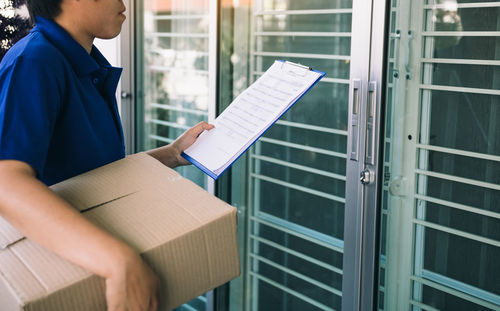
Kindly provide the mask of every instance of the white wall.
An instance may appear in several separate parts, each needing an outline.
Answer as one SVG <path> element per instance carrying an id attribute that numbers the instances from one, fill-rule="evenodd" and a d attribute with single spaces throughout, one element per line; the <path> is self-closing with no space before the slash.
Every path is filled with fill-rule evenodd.
<path id="1" fill-rule="evenodd" d="M 120 39 L 121 35 L 113 39 L 107 40 L 99 39 L 95 39 L 94 43 L 96 47 L 97 47 L 110 63 L 113 67 L 121 67 Z M 119 113 L 121 114 L 121 96 L 120 98 L 121 90 L 121 79 L 117 89 L 116 96 Z"/>
<path id="2" fill-rule="evenodd" d="M 94 43 L 96 46 L 107 59 L 111 64 L 111 65 L 116 67 L 120 67 L 120 36 L 116 37 L 116 38 L 108 40 L 99 39 L 95 39 Z"/>

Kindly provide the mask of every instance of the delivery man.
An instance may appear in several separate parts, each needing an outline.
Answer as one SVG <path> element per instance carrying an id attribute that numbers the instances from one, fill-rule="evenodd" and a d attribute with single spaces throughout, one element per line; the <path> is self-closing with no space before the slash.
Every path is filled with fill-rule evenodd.
<path id="1" fill-rule="evenodd" d="M 95 38 L 109 39 L 117 36 L 125 19 L 125 7 L 122 0 L 27 0 L 30 15 L 36 26 L 29 34 L 10 49 L 0 65 L 0 215 L 31 239 L 70 261 L 81 266 L 105 279 L 108 310 L 155 310 L 158 305 L 159 280 L 133 249 L 94 225 L 50 190 L 47 186 L 124 157 L 124 140 L 114 94 L 122 70 L 110 65 L 93 44 Z M 181 156 L 181 152 L 193 143 L 201 132 L 211 129 L 212 125 L 202 122 L 189 130 L 171 144 L 148 152 L 153 157 L 170 167 L 189 164 Z"/>

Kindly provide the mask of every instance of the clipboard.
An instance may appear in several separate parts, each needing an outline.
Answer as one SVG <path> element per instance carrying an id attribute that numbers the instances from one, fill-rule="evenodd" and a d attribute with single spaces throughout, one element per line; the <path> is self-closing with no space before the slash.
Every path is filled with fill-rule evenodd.
<path id="1" fill-rule="evenodd" d="M 325 73 L 304 65 L 282 60 L 276 60 L 270 68 L 249 87 L 238 96 L 214 121 L 215 128 L 200 135 L 196 142 L 181 154 L 184 158 L 215 180 L 221 175 L 282 116 L 313 87 L 324 77 Z"/>

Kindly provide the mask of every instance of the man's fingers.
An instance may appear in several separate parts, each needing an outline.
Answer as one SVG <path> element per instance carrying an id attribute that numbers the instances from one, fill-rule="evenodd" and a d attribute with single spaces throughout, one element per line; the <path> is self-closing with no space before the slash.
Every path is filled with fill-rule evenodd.
<path id="1" fill-rule="evenodd" d="M 150 308 L 149 310 L 153 311 L 157 311 L 158 307 L 159 307 L 160 297 L 160 281 L 156 276 L 153 284 L 154 288 L 153 289 L 153 293 L 150 299 Z"/>
<path id="2" fill-rule="evenodd" d="M 213 129 L 215 126 L 213 124 L 209 124 L 207 122 L 205 127 L 204 125 L 204 129 L 207 130 Z"/>
<path id="3" fill-rule="evenodd" d="M 211 124 L 206 123 L 208 122 L 202 121 L 192 128 L 194 130 L 195 136 L 199 136 L 204 130 L 209 130 L 213 128 L 215 127 L 213 126 L 215 125 Z"/>
<path id="4" fill-rule="evenodd" d="M 157 311 L 158 307 L 158 299 L 157 301 L 156 297 L 151 297 L 150 305 L 148 310 L 151 311 Z"/>

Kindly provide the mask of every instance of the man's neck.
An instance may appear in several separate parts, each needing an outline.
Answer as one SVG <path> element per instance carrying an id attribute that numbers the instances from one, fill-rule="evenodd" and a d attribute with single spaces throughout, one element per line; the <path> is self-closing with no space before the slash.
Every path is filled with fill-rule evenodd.
<path id="1" fill-rule="evenodd" d="M 61 15 L 54 18 L 55 22 L 69 33 L 74 40 L 76 41 L 90 54 L 93 44 L 95 38 L 87 34 L 86 32 L 79 28 L 75 21 L 70 20 Z"/>

